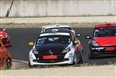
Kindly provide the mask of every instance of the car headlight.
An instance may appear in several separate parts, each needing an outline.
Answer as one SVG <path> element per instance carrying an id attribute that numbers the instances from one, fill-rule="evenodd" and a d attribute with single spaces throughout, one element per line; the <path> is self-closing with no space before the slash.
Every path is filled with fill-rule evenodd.
<path id="1" fill-rule="evenodd" d="M 33 49 L 32 52 L 34 54 L 39 54 L 39 52 L 35 49 Z"/>
<path id="2" fill-rule="evenodd" d="M 6 32 L 5 38 L 9 37 L 8 36 L 8 34 Z"/>
<path id="3" fill-rule="evenodd" d="M 70 51 L 70 47 L 66 47 L 62 52 L 62 53 L 66 53 Z"/>
<path id="4" fill-rule="evenodd" d="M 91 40 L 92 45 L 95 46 L 99 46 L 97 42 L 93 40 L 92 42 Z"/>
<path id="5" fill-rule="evenodd" d="M 1 37 L 4 35 L 0 34 Z"/>

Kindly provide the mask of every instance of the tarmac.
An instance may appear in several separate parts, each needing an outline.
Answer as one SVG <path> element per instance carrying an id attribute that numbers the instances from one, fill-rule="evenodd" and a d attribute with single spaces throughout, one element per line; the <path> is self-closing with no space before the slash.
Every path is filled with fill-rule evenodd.
<path id="1" fill-rule="evenodd" d="M 87 16 L 83 17 L 41 17 L 35 18 L 37 17 L 33 18 L 27 18 L 29 17 L 25 18 L 22 17 L 18 18 L 11 18 L 13 17 L 9 18 L 0 18 L 0 24 L 5 23 L 88 23 L 99 22 L 103 23 L 104 22 L 109 22 L 113 23 L 116 22 L 116 16 Z M 13 62 L 12 69 L 24 68 L 28 68 L 28 62 L 24 61 L 17 60 L 13 59 Z"/>
<path id="2" fill-rule="evenodd" d="M 116 67 L 115 65 L 111 65 L 95 66 L 79 67 L 74 67 L 58 68 L 48 68 L 28 69 L 29 68 L 28 66 L 28 62 L 24 61 L 16 60 L 13 59 L 13 64 L 11 70 L 0 70 L 1 71 L 0 73 L 1 73 L 0 77 L 116 77 Z M 100 22 L 104 23 L 102 22 L 112 22 L 112 23 L 116 22 L 116 16 L 93 16 L 91 17 L 48 17 L 32 18 L 0 18 L 0 23 L 87 23 Z M 20 69 L 22 70 L 17 70 Z"/>

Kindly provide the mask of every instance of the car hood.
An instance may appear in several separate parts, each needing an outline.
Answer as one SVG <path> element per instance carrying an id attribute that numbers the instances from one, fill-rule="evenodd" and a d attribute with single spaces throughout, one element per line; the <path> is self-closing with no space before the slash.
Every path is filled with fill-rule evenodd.
<path id="1" fill-rule="evenodd" d="M 62 51 L 69 45 L 65 44 L 47 44 L 45 45 L 36 45 L 36 47 L 37 51 L 41 54 L 47 55 L 51 54 L 50 55 L 54 54 L 53 55 L 55 54 L 62 53 Z"/>
<path id="2" fill-rule="evenodd" d="M 112 37 L 98 37 L 100 38 L 97 37 L 93 38 L 99 45 L 100 46 L 116 46 L 116 36 Z"/>

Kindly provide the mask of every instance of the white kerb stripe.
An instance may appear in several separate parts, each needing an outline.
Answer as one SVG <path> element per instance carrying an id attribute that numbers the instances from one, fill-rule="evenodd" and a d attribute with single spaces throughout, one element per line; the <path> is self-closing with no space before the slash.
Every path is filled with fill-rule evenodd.
<path id="1" fill-rule="evenodd" d="M 43 36 L 54 35 L 65 35 L 69 36 L 69 33 L 44 33 L 46 34 L 42 34 L 39 36 Z"/>

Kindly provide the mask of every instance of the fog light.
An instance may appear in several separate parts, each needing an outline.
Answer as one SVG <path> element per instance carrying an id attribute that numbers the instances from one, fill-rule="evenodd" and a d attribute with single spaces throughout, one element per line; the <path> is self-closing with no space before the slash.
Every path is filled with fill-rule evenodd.
<path id="1" fill-rule="evenodd" d="M 36 59 L 39 60 L 39 58 Z"/>

